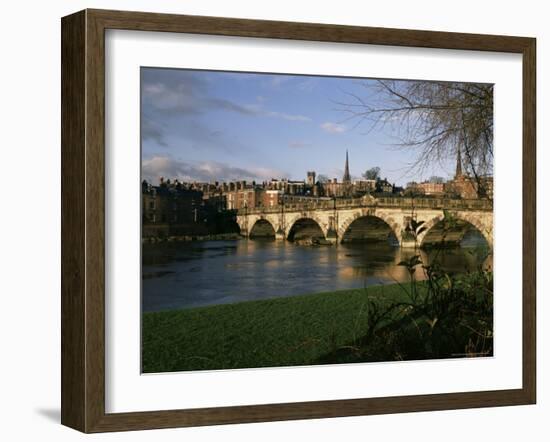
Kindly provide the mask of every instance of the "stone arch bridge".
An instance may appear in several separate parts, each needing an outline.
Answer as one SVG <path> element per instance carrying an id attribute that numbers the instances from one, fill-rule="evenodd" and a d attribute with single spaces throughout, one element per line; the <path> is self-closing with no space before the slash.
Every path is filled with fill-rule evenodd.
<path id="1" fill-rule="evenodd" d="M 469 231 L 477 231 L 483 236 L 491 249 L 493 245 L 493 206 L 491 200 L 474 200 L 435 198 L 415 198 L 393 197 L 375 198 L 369 195 L 361 198 L 347 199 L 316 199 L 311 202 L 281 205 L 269 208 L 239 209 L 236 220 L 244 237 L 272 237 L 291 240 L 311 238 L 337 243 L 355 239 L 382 239 L 391 238 L 402 247 L 424 246 L 440 241 L 444 237 L 447 242 L 460 242 Z M 424 230 L 415 241 L 405 230 L 411 219 L 424 222 Z M 453 227 L 442 229 L 445 210 L 456 220 Z"/>

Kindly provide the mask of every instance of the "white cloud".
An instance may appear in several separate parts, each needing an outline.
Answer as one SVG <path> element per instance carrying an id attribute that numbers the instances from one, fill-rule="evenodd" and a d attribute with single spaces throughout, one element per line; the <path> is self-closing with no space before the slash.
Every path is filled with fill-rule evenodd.
<path id="1" fill-rule="evenodd" d="M 206 161 L 194 163 L 190 163 L 178 160 L 166 155 L 162 156 L 155 156 L 142 160 L 142 178 L 154 184 L 159 182 L 160 177 L 173 180 L 177 179 L 181 181 L 191 182 L 195 181 L 204 182 L 245 180 L 250 181 L 260 181 L 275 178 L 287 177 L 289 175 L 278 170 L 262 167 L 252 167 L 246 168 L 230 166 L 225 164 L 213 161 Z"/>
<path id="2" fill-rule="evenodd" d="M 320 125 L 320 127 L 326 132 L 335 134 L 338 133 L 342 133 L 346 131 L 348 129 L 343 125 L 342 125 L 335 123 L 329 122 L 325 122 Z"/>

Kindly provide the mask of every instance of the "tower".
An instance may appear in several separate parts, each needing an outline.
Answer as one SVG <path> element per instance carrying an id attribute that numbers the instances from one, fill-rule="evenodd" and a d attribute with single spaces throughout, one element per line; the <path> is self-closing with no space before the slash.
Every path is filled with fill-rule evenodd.
<path id="1" fill-rule="evenodd" d="M 315 171 L 308 171 L 307 174 L 307 182 L 308 186 L 312 186 L 315 185 L 316 174 Z"/>
<path id="2" fill-rule="evenodd" d="M 455 179 L 462 176 L 462 169 L 461 152 L 460 148 L 458 148 L 457 153 L 457 161 L 456 168 Z"/>
<path id="3" fill-rule="evenodd" d="M 351 177 L 349 171 L 349 170 L 348 151 L 346 149 L 346 154 L 345 169 L 343 177 L 343 182 L 347 184 L 349 184 L 351 181 Z"/>

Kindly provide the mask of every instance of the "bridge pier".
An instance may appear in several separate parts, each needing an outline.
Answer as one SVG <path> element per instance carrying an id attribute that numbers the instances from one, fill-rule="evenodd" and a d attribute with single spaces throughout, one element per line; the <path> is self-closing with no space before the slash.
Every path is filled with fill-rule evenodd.
<path id="1" fill-rule="evenodd" d="M 413 240 L 407 239 L 400 239 L 399 241 L 399 245 L 401 248 L 410 249 L 414 249 L 415 247 L 419 248 L 419 244 Z"/>
<path id="2" fill-rule="evenodd" d="M 336 244 L 336 246 L 339 242 L 338 234 L 336 230 L 332 228 L 329 228 L 326 235 L 325 236 L 326 241 L 332 244 Z"/>

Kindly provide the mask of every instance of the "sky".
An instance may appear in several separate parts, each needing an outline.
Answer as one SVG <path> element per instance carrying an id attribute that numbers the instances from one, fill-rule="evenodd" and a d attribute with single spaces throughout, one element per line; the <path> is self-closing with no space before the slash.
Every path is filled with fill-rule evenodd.
<path id="1" fill-rule="evenodd" d="M 353 103 L 352 93 L 368 101 L 371 93 L 366 85 L 375 80 L 350 78 L 152 68 L 141 68 L 141 120 L 142 178 L 154 184 L 159 183 L 159 178 L 206 182 L 240 180 L 263 182 L 272 178 L 305 179 L 308 170 L 333 178 L 342 179 L 347 149 L 352 178 L 359 178 L 368 168 L 381 167 L 381 176 L 398 185 L 404 185 L 410 181 L 421 181 L 435 175 L 448 178 L 453 175 L 456 162 L 450 160 L 443 164 L 435 163 L 426 170 L 410 169 L 416 157 L 415 150 L 398 148 L 396 135 L 389 126 L 372 128 L 369 124 L 350 118 L 342 103 Z"/>

